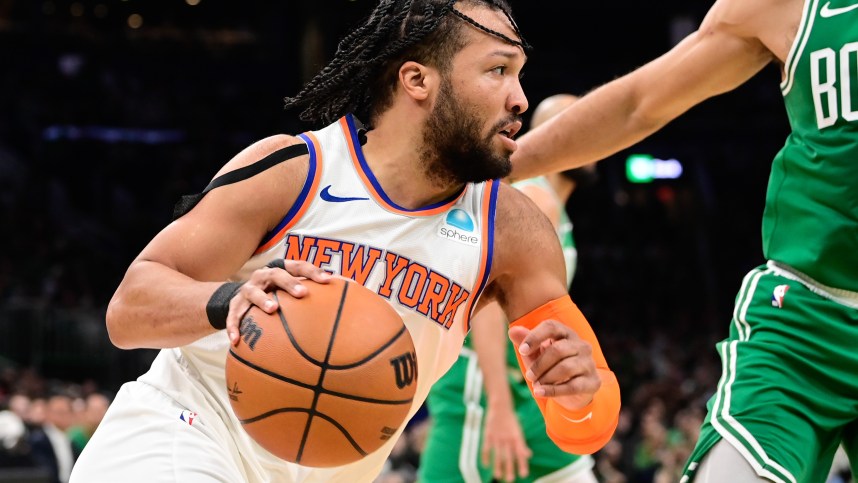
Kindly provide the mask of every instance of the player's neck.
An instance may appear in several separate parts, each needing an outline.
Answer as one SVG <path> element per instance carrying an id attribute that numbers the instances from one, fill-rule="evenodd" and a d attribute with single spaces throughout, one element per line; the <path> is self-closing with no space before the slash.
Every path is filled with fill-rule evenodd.
<path id="1" fill-rule="evenodd" d="M 423 145 L 422 130 L 421 125 L 412 119 L 406 121 L 398 120 L 393 116 L 383 116 L 375 124 L 375 128 L 367 133 L 367 142 L 362 148 L 367 163 L 386 194 L 398 205 L 408 209 L 418 209 L 445 200 L 462 190 L 462 185 L 439 184 L 428 177 L 418 148 Z"/>

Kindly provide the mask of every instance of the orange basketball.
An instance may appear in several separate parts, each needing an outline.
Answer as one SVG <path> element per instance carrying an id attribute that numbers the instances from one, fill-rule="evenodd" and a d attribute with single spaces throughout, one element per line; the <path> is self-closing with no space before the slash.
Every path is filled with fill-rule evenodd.
<path id="1" fill-rule="evenodd" d="M 359 284 L 337 278 L 326 284 L 304 281 L 309 293 L 299 300 L 280 290 L 273 293 L 281 308 L 270 316 L 257 307 L 251 308 L 241 322 L 239 345 L 230 349 L 226 363 L 227 389 L 234 412 L 248 434 L 263 447 L 280 458 L 306 466 L 321 467 L 339 466 L 355 461 L 379 448 L 405 423 L 416 388 L 417 369 L 415 348 L 402 319 L 384 299 Z"/>

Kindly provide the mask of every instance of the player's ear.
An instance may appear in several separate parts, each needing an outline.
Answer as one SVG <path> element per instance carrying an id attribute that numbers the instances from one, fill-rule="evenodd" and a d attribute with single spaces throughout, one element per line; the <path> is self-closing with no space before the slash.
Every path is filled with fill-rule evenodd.
<path id="1" fill-rule="evenodd" d="M 400 68 L 398 74 L 398 79 L 401 86 L 408 95 L 417 101 L 424 101 L 430 98 L 432 91 L 438 87 L 439 76 L 435 70 L 424 65 L 413 61 L 406 61 Z"/>

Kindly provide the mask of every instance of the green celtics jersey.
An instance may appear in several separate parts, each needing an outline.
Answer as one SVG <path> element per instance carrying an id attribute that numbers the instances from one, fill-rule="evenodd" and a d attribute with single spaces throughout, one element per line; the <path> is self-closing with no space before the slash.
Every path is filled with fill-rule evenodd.
<path id="1" fill-rule="evenodd" d="M 766 258 L 789 266 L 827 287 L 858 292 L 858 4 L 853 0 L 806 0 L 800 25 L 785 65 L 786 76 L 781 86 L 792 131 L 773 163 L 763 220 L 763 247 Z"/>

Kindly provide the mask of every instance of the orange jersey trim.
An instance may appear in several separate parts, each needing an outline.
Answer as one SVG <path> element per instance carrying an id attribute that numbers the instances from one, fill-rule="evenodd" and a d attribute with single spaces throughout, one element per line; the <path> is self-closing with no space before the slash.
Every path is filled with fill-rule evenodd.
<path id="1" fill-rule="evenodd" d="M 491 180 L 486 182 L 483 196 L 481 212 L 482 216 L 482 235 L 483 243 L 481 254 L 480 270 L 473 289 L 471 298 L 466 309 L 463 326 L 463 331 L 467 334 L 470 330 L 470 325 L 474 307 L 482 292 L 487 284 L 493 260 L 494 236 L 494 223 L 498 190 L 500 185 L 499 180 Z"/>

